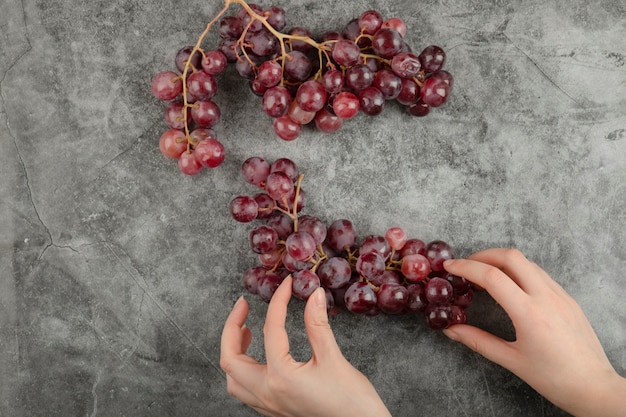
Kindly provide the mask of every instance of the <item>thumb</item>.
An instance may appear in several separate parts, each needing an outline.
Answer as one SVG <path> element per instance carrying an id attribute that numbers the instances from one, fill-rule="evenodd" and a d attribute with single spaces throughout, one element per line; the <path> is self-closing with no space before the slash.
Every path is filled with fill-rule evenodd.
<path id="1" fill-rule="evenodd" d="M 312 349 L 313 356 L 313 360 L 319 361 L 323 361 L 337 354 L 342 355 L 336 341 L 328 320 L 326 297 L 325 290 L 320 287 L 311 294 L 306 304 L 304 314 L 305 329 Z"/>
<path id="2" fill-rule="evenodd" d="M 512 366 L 516 363 L 516 352 L 511 343 L 483 330 L 473 326 L 461 324 L 457 324 L 443 330 L 444 334 L 451 339 L 460 342 L 489 360 L 498 364 L 510 370 Z"/>

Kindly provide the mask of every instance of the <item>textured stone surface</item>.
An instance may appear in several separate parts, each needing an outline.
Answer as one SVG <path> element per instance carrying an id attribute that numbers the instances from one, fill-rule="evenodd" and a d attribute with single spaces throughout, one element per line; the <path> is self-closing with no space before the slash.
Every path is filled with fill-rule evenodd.
<path id="1" fill-rule="evenodd" d="M 460 256 L 491 246 L 515 246 L 547 270 L 582 304 L 617 371 L 626 375 L 626 321 L 624 273 L 626 258 L 626 11 L 623 1 L 408 1 L 353 1 L 336 4 L 300 0 L 283 3 L 291 26 L 304 25 L 316 33 L 339 28 L 369 7 L 407 20 L 409 42 L 415 50 L 436 42 L 448 52 L 447 68 L 456 78 L 451 102 L 422 119 L 412 118 L 393 104 L 375 119 L 360 116 L 346 123 L 339 133 L 327 136 L 307 127 L 295 143 L 279 142 L 257 99 L 231 69 L 219 79 L 218 101 L 224 118 L 216 130 L 227 147 L 228 159 L 220 168 L 189 179 L 178 173 L 176 165 L 161 156 L 156 142 L 164 129 L 163 106 L 150 95 L 150 80 L 157 71 L 173 68 L 173 56 L 180 47 L 193 43 L 221 2 L 124 1 L 2 0 L 0 20 L 0 211 L 0 416 L 250 416 L 255 414 L 225 393 L 225 379 L 218 366 L 220 328 L 232 304 L 241 293 L 240 274 L 256 261 L 245 244 L 250 225 L 235 224 L 228 216 L 227 203 L 235 195 L 255 192 L 239 179 L 239 166 L 247 156 L 292 157 L 304 172 L 309 201 L 307 211 L 329 221 L 343 217 L 353 219 L 361 235 L 384 232 L 388 226 L 401 225 L 414 237 L 449 240 Z M 395 416 L 564 416 L 516 377 L 408 317 L 358 317 L 345 313 L 331 320 L 346 357 L 371 379 Z M 483 294 L 469 311 L 471 321 L 504 337 L 514 336 L 508 318 Z M 288 321 L 294 356 L 306 360 L 308 351 L 302 323 L 302 304 L 294 300 Z M 251 296 L 250 328 L 260 336 L 265 304 Z M 262 359 L 262 342 L 257 336 L 250 351 Z"/>

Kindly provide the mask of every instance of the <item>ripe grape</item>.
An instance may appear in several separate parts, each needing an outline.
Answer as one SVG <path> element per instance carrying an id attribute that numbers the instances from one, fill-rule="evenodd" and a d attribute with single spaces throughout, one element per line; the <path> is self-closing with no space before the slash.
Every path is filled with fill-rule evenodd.
<path id="1" fill-rule="evenodd" d="M 195 102 L 191 109 L 191 117 L 196 123 L 199 127 L 203 127 L 210 128 L 216 125 L 219 121 L 221 114 L 219 107 L 211 100 L 202 100 Z"/>
<path id="2" fill-rule="evenodd" d="M 274 131 L 280 139 L 287 141 L 291 141 L 296 139 L 300 135 L 301 129 L 301 125 L 294 121 L 288 116 L 282 116 L 274 119 L 273 124 Z"/>
<path id="3" fill-rule="evenodd" d="M 171 100 L 177 97 L 183 91 L 182 81 L 178 74 L 172 71 L 164 71 L 155 75 L 152 81 L 151 87 L 153 95 L 158 99 L 164 101 Z"/>
<path id="4" fill-rule="evenodd" d="M 330 247 L 338 251 L 342 251 L 351 248 L 356 242 L 356 231 L 352 222 L 346 219 L 342 219 L 334 222 L 329 226 L 327 231 L 328 243 Z"/>
<path id="5" fill-rule="evenodd" d="M 325 106 L 327 98 L 327 93 L 323 86 L 319 81 L 313 80 L 308 80 L 300 85 L 297 91 L 296 100 L 300 108 L 308 112 L 316 112 L 320 110 Z"/>
<path id="6" fill-rule="evenodd" d="M 258 204 L 254 198 L 247 196 L 238 196 L 231 200 L 229 207 L 229 210 L 233 218 L 237 221 L 247 223 L 245 222 L 250 222 L 257 218 L 258 212 Z"/>
<path id="7" fill-rule="evenodd" d="M 349 119 L 355 116 L 358 112 L 360 108 L 360 103 L 358 97 L 350 92 L 345 91 L 338 93 L 333 102 L 333 110 L 337 117 L 344 119 Z"/>
<path id="8" fill-rule="evenodd" d="M 207 138 L 199 141 L 194 148 L 194 154 L 199 163 L 204 167 L 209 168 L 214 168 L 222 164 L 225 158 L 225 153 L 224 146 L 218 140 L 211 138 Z"/>
<path id="9" fill-rule="evenodd" d="M 319 131 L 326 133 L 332 133 L 340 129 L 344 121 L 339 117 L 330 113 L 327 109 L 322 109 L 316 113 L 314 121 L 316 126 Z"/>
<path id="10" fill-rule="evenodd" d="M 376 295 L 377 297 L 377 305 L 380 309 L 382 311 L 388 314 L 398 314 L 404 311 L 405 308 L 409 299 L 409 292 L 407 288 L 399 284 L 391 283 L 383 283 L 379 288 L 379 290 Z"/>
<path id="11" fill-rule="evenodd" d="M 341 288 L 349 283 L 352 273 L 351 267 L 349 263 L 345 258 L 339 257 L 331 257 L 321 264 L 317 271 L 323 286 L 327 288 L 334 289 Z"/>
<path id="12" fill-rule="evenodd" d="M 178 161 L 178 165 L 181 172 L 187 175 L 194 175 L 198 174 L 201 170 L 202 166 L 192 151 L 184 151 L 179 157 Z"/>
<path id="13" fill-rule="evenodd" d="M 354 313 L 365 313 L 371 310 L 376 306 L 377 300 L 375 292 L 370 285 L 364 282 L 355 282 L 349 286 L 344 295 L 344 302 L 347 309 Z"/>
<path id="14" fill-rule="evenodd" d="M 439 71 L 443 66 L 445 62 L 446 58 L 445 53 L 441 47 L 434 45 L 430 45 L 423 49 L 419 55 L 419 59 L 421 63 L 422 68 L 428 73 L 433 73 Z"/>
<path id="15" fill-rule="evenodd" d="M 192 94 L 197 100 L 208 100 L 214 97 L 217 91 L 217 83 L 213 76 L 203 71 L 197 71 L 189 76 L 187 79 L 187 88 L 190 94 Z"/>
<path id="16" fill-rule="evenodd" d="M 178 159 L 183 152 L 187 151 L 187 141 L 184 132 L 180 130 L 175 129 L 171 129 L 163 133 L 159 141 L 159 147 L 162 154 L 168 158 L 173 159 Z"/>
<path id="17" fill-rule="evenodd" d="M 282 86 L 275 86 L 270 88 L 264 93 L 262 103 L 262 108 L 270 117 L 277 118 L 286 115 L 289 109 L 292 99 L 291 95 L 288 89 Z"/>
<path id="18" fill-rule="evenodd" d="M 223 72 L 226 67 L 228 62 L 226 57 L 221 51 L 217 50 L 211 50 L 205 52 L 204 56 L 201 62 L 201 66 L 204 72 L 213 75 L 217 75 Z"/>
<path id="19" fill-rule="evenodd" d="M 360 108 L 363 112 L 365 114 L 369 116 L 375 116 L 381 113 L 384 108 L 385 102 L 385 97 L 383 93 L 377 88 L 369 86 L 365 88 L 358 93 Z"/>
<path id="20" fill-rule="evenodd" d="M 277 231 L 273 228 L 269 226 L 265 225 L 261 225 L 254 228 L 250 233 L 249 241 L 252 251 L 258 254 L 263 253 L 267 253 L 277 248 L 278 241 L 278 235 Z"/>
<path id="21" fill-rule="evenodd" d="M 376 32 L 372 39 L 372 48 L 376 54 L 383 58 L 389 59 L 401 52 L 403 45 L 402 36 L 396 30 L 388 28 L 382 28 Z"/>
<path id="22" fill-rule="evenodd" d="M 307 232 L 299 230 L 299 231 L 292 233 L 287 239 L 285 243 L 285 248 L 288 254 L 297 260 L 304 261 L 312 257 L 316 249 L 316 243 L 314 238 Z"/>
<path id="23" fill-rule="evenodd" d="M 242 165 L 242 174 L 245 180 L 250 183 L 255 185 L 260 186 L 265 183 L 266 179 L 270 172 L 270 165 L 265 159 L 258 157 L 249 157 Z"/>
<path id="24" fill-rule="evenodd" d="M 293 295 L 302 300 L 306 301 L 309 297 L 316 289 L 320 287 L 320 279 L 314 272 L 305 269 L 305 270 L 298 271 L 293 274 L 292 289 Z"/>

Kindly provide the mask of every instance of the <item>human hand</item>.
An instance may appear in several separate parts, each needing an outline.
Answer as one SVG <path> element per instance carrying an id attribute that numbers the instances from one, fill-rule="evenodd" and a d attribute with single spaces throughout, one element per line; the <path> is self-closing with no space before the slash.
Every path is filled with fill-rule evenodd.
<path id="1" fill-rule="evenodd" d="M 322 417 L 345 416 L 348 409 L 351 415 L 379 417 L 391 416 L 369 380 L 345 359 L 336 342 L 328 321 L 324 289 L 317 289 L 307 301 L 304 312 L 305 327 L 312 350 L 312 358 L 304 363 L 295 361 L 289 353 L 289 342 L 285 327 L 288 302 L 291 297 L 292 279 L 288 276 L 275 292 L 268 307 L 264 331 L 264 335 L 267 364 L 262 364 L 245 354 L 253 336 L 244 323 L 248 313 L 248 303 L 242 298 L 238 300 L 226 321 L 222 335 L 220 365 L 227 375 L 227 386 L 228 392 L 263 415 L 287 417 L 295 416 Z"/>
<path id="2" fill-rule="evenodd" d="M 455 325 L 443 331 L 447 336 L 462 343 L 492 361 L 501 365 L 517 375 L 550 401 L 559 407 L 577 416 L 624 416 L 626 412 L 626 380 L 618 375 L 610 363 L 594 331 L 582 310 L 573 298 L 541 268 L 524 257 L 522 253 L 513 249 L 489 249 L 472 255 L 467 259 L 457 259 L 445 262 L 444 267 L 448 272 L 463 277 L 485 289 L 503 308 L 512 320 L 516 334 L 516 341 L 509 342 L 470 325 Z"/>

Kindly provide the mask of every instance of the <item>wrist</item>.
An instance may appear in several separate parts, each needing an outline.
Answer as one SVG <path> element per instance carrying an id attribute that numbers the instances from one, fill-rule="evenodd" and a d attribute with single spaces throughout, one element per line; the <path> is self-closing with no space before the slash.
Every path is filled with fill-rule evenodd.
<path id="1" fill-rule="evenodd" d="M 576 417 L 618 417 L 623 416 L 626 409 L 626 378 L 621 376 L 612 369 L 601 377 L 594 381 L 593 386 L 582 398 L 584 402 L 575 410 L 571 410 Z"/>

